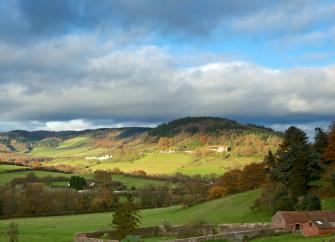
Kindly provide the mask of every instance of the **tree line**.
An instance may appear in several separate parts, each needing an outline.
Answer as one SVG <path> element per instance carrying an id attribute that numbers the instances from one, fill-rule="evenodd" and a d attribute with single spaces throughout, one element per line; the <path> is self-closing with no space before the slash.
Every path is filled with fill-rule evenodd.
<path id="1" fill-rule="evenodd" d="M 262 188 L 263 192 L 261 198 L 256 201 L 255 208 L 269 208 L 274 212 L 281 210 L 321 210 L 321 202 L 318 196 L 318 189 L 313 189 L 313 182 L 318 181 L 323 182 L 335 174 L 328 174 L 330 170 L 334 170 L 335 156 L 335 122 L 329 127 L 329 132 L 325 132 L 322 128 L 315 128 L 314 144 L 309 143 L 306 133 L 297 127 L 289 127 L 284 134 L 283 141 L 276 153 L 269 152 L 265 159 L 266 167 L 266 179 Z M 329 188 L 329 192 L 334 193 L 335 183 Z"/>

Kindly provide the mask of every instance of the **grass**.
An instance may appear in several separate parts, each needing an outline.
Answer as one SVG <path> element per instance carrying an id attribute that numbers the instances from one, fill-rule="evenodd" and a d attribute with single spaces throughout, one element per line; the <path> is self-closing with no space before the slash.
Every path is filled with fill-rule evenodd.
<path id="1" fill-rule="evenodd" d="M 10 171 L 12 170 L 23 169 L 27 167 L 21 166 L 10 165 L 4 164 L 0 164 L 0 172 Z"/>
<path id="2" fill-rule="evenodd" d="M 140 239 L 143 239 L 144 242 L 155 242 L 159 241 L 172 240 L 178 238 L 175 236 L 157 236 L 153 237 L 145 237 Z"/>
<path id="3" fill-rule="evenodd" d="M 15 178 L 21 178 L 32 172 L 38 177 L 42 178 L 47 176 L 56 177 L 65 177 L 70 179 L 71 176 L 76 175 L 84 177 L 87 180 L 92 180 L 94 175 L 92 173 L 82 174 L 67 174 L 55 172 L 43 171 L 17 171 L 19 172 L 0 173 L 0 185 L 6 184 Z M 125 185 L 129 189 L 132 187 L 138 188 L 142 188 L 149 185 L 170 185 L 163 181 L 146 178 L 131 177 L 123 175 L 112 175 L 112 179 L 121 183 Z M 9 168 L 13 170 L 17 169 L 24 168 L 20 166 L 8 165 L 0 165 L 0 171 L 5 171 Z M 52 182 L 51 184 L 52 186 L 63 187 L 68 185 L 68 181 L 59 181 L 57 182 Z M 2 166 L 7 167 L 2 169 Z"/>
<path id="4" fill-rule="evenodd" d="M 333 198 L 327 198 L 329 199 L 322 200 L 322 210 L 335 210 L 335 197 L 331 197 Z"/>
<path id="5" fill-rule="evenodd" d="M 106 152 L 106 149 L 101 148 L 97 148 L 90 146 L 90 138 L 85 136 L 80 136 L 78 137 L 77 137 L 66 140 L 58 145 L 57 147 L 36 147 L 32 150 L 31 154 L 35 156 L 56 158 L 63 157 L 80 157 L 93 156 L 100 155 Z"/>
<path id="6" fill-rule="evenodd" d="M 195 175 L 197 174 L 206 175 L 214 173 L 219 175 L 231 169 L 237 168 L 241 168 L 244 166 L 253 162 L 258 162 L 262 159 L 255 157 L 239 157 L 225 158 L 222 156 L 207 157 L 196 160 L 192 155 L 183 153 L 172 153 L 170 154 L 154 153 L 145 155 L 145 157 L 139 159 L 131 162 L 106 162 L 89 167 L 94 170 L 102 169 L 104 170 L 116 168 L 116 167 L 125 172 L 132 172 L 140 169 L 149 174 L 174 174 L 178 172 L 188 175 Z"/>
<path id="7" fill-rule="evenodd" d="M 166 184 L 166 182 L 157 180 L 144 178 L 130 177 L 122 175 L 112 175 L 112 179 L 115 181 L 121 182 L 123 184 L 129 189 L 134 186 L 136 188 L 142 188 L 149 185 L 161 185 L 161 186 Z"/>
<path id="8" fill-rule="evenodd" d="M 258 222 L 269 221 L 271 217 L 271 212 L 259 212 L 253 211 L 249 208 L 260 194 L 260 190 L 255 190 L 212 201 L 197 205 L 193 207 L 184 209 L 180 206 L 168 207 L 169 208 L 147 209 L 141 211 L 142 219 L 142 226 L 149 226 L 162 224 L 163 221 L 168 221 L 172 224 L 181 224 L 201 218 L 212 224 L 250 222 Z M 0 231 L 3 231 L 8 225 L 12 221 L 19 224 L 20 232 L 20 242 L 68 242 L 73 241 L 74 234 L 78 232 L 88 231 L 103 230 L 111 229 L 112 213 L 97 213 L 91 214 L 46 217 L 30 218 L 23 218 L 8 220 L 0 220 Z M 0 232 L 0 242 L 5 240 L 4 235 Z"/>
<path id="9" fill-rule="evenodd" d="M 330 235 L 314 237 L 305 237 L 300 235 L 296 235 L 288 234 L 288 235 L 268 236 L 255 239 L 252 240 L 252 242 L 321 242 L 325 241 L 325 242 L 331 239 L 335 239 L 335 237 L 334 235 Z"/>
<path id="10" fill-rule="evenodd" d="M 27 176 L 27 174 L 31 173 L 32 171 L 23 171 L 19 172 L 3 173 L 0 173 L 0 185 L 3 185 L 9 182 L 15 178 L 21 178 Z M 62 176 L 68 177 L 70 178 L 72 174 L 67 174 L 54 172 L 44 171 L 33 171 L 33 173 L 38 177 L 44 177 L 51 176 L 55 177 Z"/>
<path id="11" fill-rule="evenodd" d="M 192 161 L 192 157 L 190 155 L 181 153 L 164 154 L 158 153 L 148 154 L 144 157 L 132 162 L 105 162 L 90 168 L 94 170 L 103 169 L 112 169 L 116 167 L 120 169 L 125 172 L 132 172 L 139 169 L 143 170 L 149 174 L 170 174 L 175 173 L 178 168 L 184 165 L 186 165 Z"/>
<path id="12" fill-rule="evenodd" d="M 128 173 L 137 170 L 143 170 L 149 174 L 174 174 L 178 172 L 188 175 L 194 175 L 198 174 L 202 175 L 215 174 L 220 175 L 231 169 L 241 168 L 248 164 L 261 161 L 263 157 L 233 157 L 225 158 L 223 154 L 212 154 L 198 158 L 192 154 L 188 154 L 183 152 L 179 152 L 167 154 L 161 153 L 150 153 L 141 158 L 135 160 L 129 159 L 131 156 L 124 157 L 114 150 L 114 159 L 100 162 L 93 160 L 86 160 L 85 157 L 92 156 L 100 156 L 110 152 L 109 149 L 93 147 L 91 138 L 86 136 L 80 136 L 63 141 L 56 147 L 35 147 L 30 154 L 36 157 L 47 157 L 55 159 L 47 165 L 63 164 L 85 168 L 89 168 L 93 170 L 101 169 L 104 170 L 112 169 L 117 167 L 123 171 Z M 141 151 L 134 151 L 135 153 Z"/>

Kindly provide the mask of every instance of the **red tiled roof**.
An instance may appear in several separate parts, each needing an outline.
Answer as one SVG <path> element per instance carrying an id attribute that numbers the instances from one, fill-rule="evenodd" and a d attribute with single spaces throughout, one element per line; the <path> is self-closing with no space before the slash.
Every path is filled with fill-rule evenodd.
<path id="1" fill-rule="evenodd" d="M 335 222 L 335 211 L 280 211 L 276 213 L 279 214 L 284 220 L 287 224 L 298 223 L 303 223 L 312 220 L 325 220 L 329 222 Z"/>

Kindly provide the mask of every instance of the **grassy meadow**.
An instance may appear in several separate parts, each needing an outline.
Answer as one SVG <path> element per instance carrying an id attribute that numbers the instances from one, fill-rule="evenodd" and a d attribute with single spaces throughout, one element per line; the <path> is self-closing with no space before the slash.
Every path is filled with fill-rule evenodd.
<path id="1" fill-rule="evenodd" d="M 0 185 L 3 185 L 11 181 L 15 178 L 21 178 L 25 177 L 30 173 L 32 173 L 32 171 L 22 171 L 18 172 L 2 173 L 0 173 Z M 66 174 L 54 172 L 44 171 L 33 171 L 33 172 L 36 176 L 40 178 L 45 177 L 51 176 L 52 177 L 60 177 L 58 176 L 66 177 L 70 178 L 72 174 Z"/>
<path id="2" fill-rule="evenodd" d="M 92 138 L 85 136 L 78 136 L 78 137 L 67 139 L 54 147 L 42 146 L 38 146 L 33 149 L 30 154 L 35 157 L 48 157 L 54 159 L 45 164 L 51 166 L 62 164 L 95 170 L 105 170 L 117 168 L 124 172 L 129 173 L 138 170 L 143 170 L 148 174 L 165 174 L 172 175 L 178 172 L 188 175 L 194 175 L 198 174 L 202 175 L 215 174 L 220 175 L 231 169 L 241 168 L 250 163 L 262 161 L 262 157 L 243 157 L 233 156 L 226 158 L 225 154 L 219 153 L 196 157 L 191 153 L 178 152 L 172 153 L 161 153 L 157 150 L 152 150 L 143 156 L 137 157 L 133 155 L 141 152 L 139 150 L 152 149 L 150 145 L 147 147 L 143 144 L 134 145 L 132 153 L 124 156 L 120 155 L 118 151 L 94 146 Z M 113 159 L 102 161 L 84 159 L 90 156 L 101 156 L 108 153 L 113 154 Z"/>
<path id="3" fill-rule="evenodd" d="M 37 177 L 41 178 L 46 177 L 65 177 L 69 179 L 74 175 L 78 175 L 83 177 L 88 180 L 92 180 L 94 175 L 92 173 L 80 174 L 66 174 L 57 172 L 45 171 L 33 170 L 35 171 L 27 170 L 27 171 L 9 172 L 7 173 L 4 171 L 13 170 L 24 168 L 20 166 L 8 165 L 0 165 L 0 185 L 3 185 L 11 181 L 15 178 L 22 178 L 26 176 L 30 173 L 34 173 Z M 112 180 L 117 181 L 123 184 L 129 189 L 133 187 L 137 188 L 141 188 L 150 185 L 165 185 L 166 183 L 165 181 L 155 180 L 156 179 L 143 178 L 131 177 L 123 175 L 112 175 Z M 54 186 L 58 186 L 61 187 L 65 186 L 69 183 L 65 181 L 60 181 L 58 182 L 54 182 L 50 183 Z"/>
<path id="4" fill-rule="evenodd" d="M 56 147 L 35 147 L 30 154 L 35 156 L 46 157 L 56 158 L 63 157 L 78 157 L 91 156 L 100 155 L 106 152 L 106 149 L 92 147 L 90 144 L 91 139 L 89 137 L 85 136 L 80 136 L 78 137 L 72 138 L 64 141 L 61 143 Z"/>
<path id="5" fill-rule="evenodd" d="M 327 242 L 331 239 L 335 239 L 335 235 L 329 235 L 314 237 L 305 237 L 300 235 L 296 235 L 288 234 L 289 235 L 270 236 L 263 237 L 251 240 L 253 241 L 251 242 L 324 242 L 322 241 Z"/>
<path id="6" fill-rule="evenodd" d="M 260 194 L 260 190 L 255 190 L 207 202 L 185 209 L 180 206 L 169 207 L 167 208 L 147 209 L 141 211 L 142 221 L 142 226 L 161 225 L 165 220 L 172 224 L 183 224 L 193 220 L 201 219 L 213 224 L 228 223 L 255 222 L 262 222 L 269 221 L 271 217 L 271 212 L 260 212 L 251 210 L 250 207 Z M 75 233 L 83 231 L 107 230 L 111 229 L 112 213 L 96 213 L 94 214 L 71 215 L 63 216 L 42 217 L 30 218 L 22 218 L 6 220 L 0 220 L 0 241 L 4 241 L 5 237 L 1 232 L 7 227 L 9 223 L 13 221 L 19 224 L 20 232 L 19 242 L 68 242 L 73 241 L 73 237 Z"/>
<path id="7" fill-rule="evenodd" d="M 29 167 L 19 166 L 13 165 L 1 164 L 0 167 L 0 172 L 13 171 L 18 169 L 22 169 L 27 168 Z"/>

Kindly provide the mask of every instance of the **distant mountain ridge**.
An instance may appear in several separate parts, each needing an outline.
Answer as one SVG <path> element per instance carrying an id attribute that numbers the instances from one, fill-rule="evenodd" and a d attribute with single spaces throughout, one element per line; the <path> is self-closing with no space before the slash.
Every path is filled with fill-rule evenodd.
<path id="1" fill-rule="evenodd" d="M 14 130 L 6 132 L 0 132 L 0 139 L 5 137 L 9 139 L 14 139 L 23 142 L 32 142 L 41 140 L 47 138 L 61 138 L 65 139 L 77 136 L 83 135 L 98 136 L 108 132 L 117 130 L 122 131 L 119 135 L 119 138 L 127 138 L 137 134 L 147 132 L 149 136 L 170 137 L 180 134 L 182 132 L 188 133 L 192 135 L 196 133 L 212 134 L 216 134 L 221 131 L 227 130 L 238 131 L 268 132 L 277 135 L 281 135 L 281 132 L 275 131 L 272 129 L 260 125 L 250 124 L 243 124 L 236 121 L 224 118 L 216 117 L 200 116 L 202 117 L 188 117 L 177 119 L 161 124 L 154 128 L 140 127 L 107 128 L 91 129 L 76 131 L 71 130 L 65 131 L 55 131 L 39 130 L 35 131 L 19 130 Z"/>

